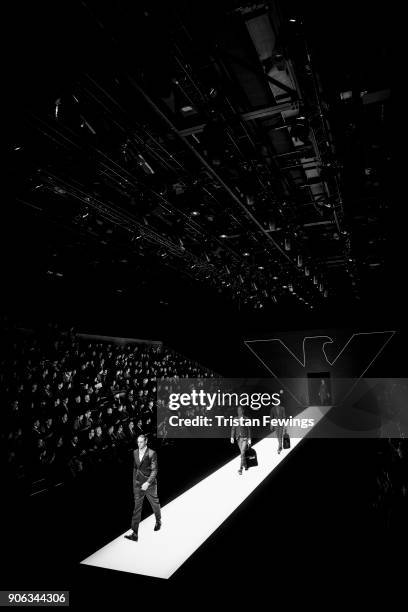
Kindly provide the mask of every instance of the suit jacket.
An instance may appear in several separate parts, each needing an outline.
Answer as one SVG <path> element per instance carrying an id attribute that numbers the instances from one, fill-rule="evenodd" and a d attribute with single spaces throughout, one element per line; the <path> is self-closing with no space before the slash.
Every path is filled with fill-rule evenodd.
<path id="1" fill-rule="evenodd" d="M 285 407 L 281 404 L 280 404 L 276 406 L 272 405 L 271 407 L 270 414 L 271 419 L 282 419 L 286 418 L 286 414 Z"/>
<path id="2" fill-rule="evenodd" d="M 232 426 L 231 431 L 231 438 L 233 438 L 237 440 L 241 437 L 244 438 L 251 438 L 251 430 L 250 426 L 242 425 L 235 425 L 237 426 Z"/>
<path id="3" fill-rule="evenodd" d="M 153 450 L 147 447 L 142 461 L 139 460 L 139 448 L 133 451 L 134 458 L 133 479 L 133 486 L 139 486 L 147 481 L 150 486 L 157 483 L 158 464 L 157 459 L 157 453 Z"/>

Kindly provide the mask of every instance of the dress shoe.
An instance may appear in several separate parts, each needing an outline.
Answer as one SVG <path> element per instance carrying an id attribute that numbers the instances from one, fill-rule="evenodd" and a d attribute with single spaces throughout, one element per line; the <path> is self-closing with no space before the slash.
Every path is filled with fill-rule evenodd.
<path id="1" fill-rule="evenodd" d="M 127 539 L 134 541 L 138 541 L 138 534 L 134 533 L 131 533 L 133 534 L 123 536 Z"/>
<path id="2" fill-rule="evenodd" d="M 161 526 L 161 521 L 156 521 L 156 523 L 154 527 L 154 531 L 156 531 L 160 530 Z"/>
<path id="3" fill-rule="evenodd" d="M 241 475 L 242 475 L 243 471 L 242 473 L 242 469 L 241 467 L 238 471 L 238 474 Z"/>

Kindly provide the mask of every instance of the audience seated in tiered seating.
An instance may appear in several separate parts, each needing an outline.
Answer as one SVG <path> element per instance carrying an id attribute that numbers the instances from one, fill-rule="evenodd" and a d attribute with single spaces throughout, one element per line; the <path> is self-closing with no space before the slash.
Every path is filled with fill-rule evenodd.
<path id="1" fill-rule="evenodd" d="M 136 447 L 137 435 L 145 432 L 153 443 L 156 436 L 156 386 L 158 380 L 186 377 L 204 377 L 215 376 L 212 372 L 160 345 L 137 343 L 119 344 L 112 342 L 84 340 L 73 332 L 63 333 L 52 327 L 47 335 L 16 331 L 9 333 L 1 365 L 2 401 L 2 445 L 10 478 L 24 479 L 30 482 L 43 478 L 50 482 L 60 481 L 92 469 L 106 461 L 117 461 L 130 449 Z"/>

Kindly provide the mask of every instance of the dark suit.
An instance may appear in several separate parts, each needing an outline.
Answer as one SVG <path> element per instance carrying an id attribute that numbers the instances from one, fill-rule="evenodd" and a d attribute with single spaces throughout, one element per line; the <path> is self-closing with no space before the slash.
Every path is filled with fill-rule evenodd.
<path id="1" fill-rule="evenodd" d="M 271 406 L 270 416 L 271 420 L 274 419 L 286 419 L 286 415 L 284 405 L 280 404 L 277 406 Z M 276 427 L 274 428 L 276 432 L 276 436 L 278 440 L 278 445 L 279 449 L 283 449 L 283 438 L 285 431 L 285 427 L 278 423 Z"/>
<path id="2" fill-rule="evenodd" d="M 133 477 L 133 487 L 135 504 L 132 519 L 132 529 L 137 534 L 139 526 L 144 498 L 146 496 L 151 506 L 157 521 L 161 521 L 161 512 L 159 500 L 157 492 L 157 478 L 158 468 L 157 455 L 155 451 L 146 447 L 141 463 L 139 459 L 139 448 L 133 451 L 134 460 Z M 144 491 L 140 486 L 146 482 L 149 482 L 149 487 Z"/>
<path id="3" fill-rule="evenodd" d="M 240 465 L 240 470 L 247 467 L 245 453 L 248 447 L 249 440 L 251 439 L 251 427 L 244 425 L 234 425 L 231 429 L 231 438 L 236 440 L 240 451 L 241 462 Z"/>

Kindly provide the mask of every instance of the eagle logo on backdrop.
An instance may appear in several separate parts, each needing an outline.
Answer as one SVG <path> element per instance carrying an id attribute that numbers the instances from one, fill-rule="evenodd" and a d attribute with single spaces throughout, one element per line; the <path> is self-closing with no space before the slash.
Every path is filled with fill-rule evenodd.
<path id="1" fill-rule="evenodd" d="M 269 339 L 244 340 L 246 347 L 251 351 L 264 367 L 286 390 L 299 405 L 306 405 L 310 404 L 307 397 L 296 389 L 296 385 L 291 385 L 290 379 L 302 379 L 319 375 L 323 378 L 333 379 L 347 379 L 348 384 L 343 384 L 336 394 L 335 403 L 343 402 L 356 385 L 376 361 L 397 331 L 354 332 L 337 332 L 324 332 L 299 336 L 298 332 L 288 333 Z"/>

